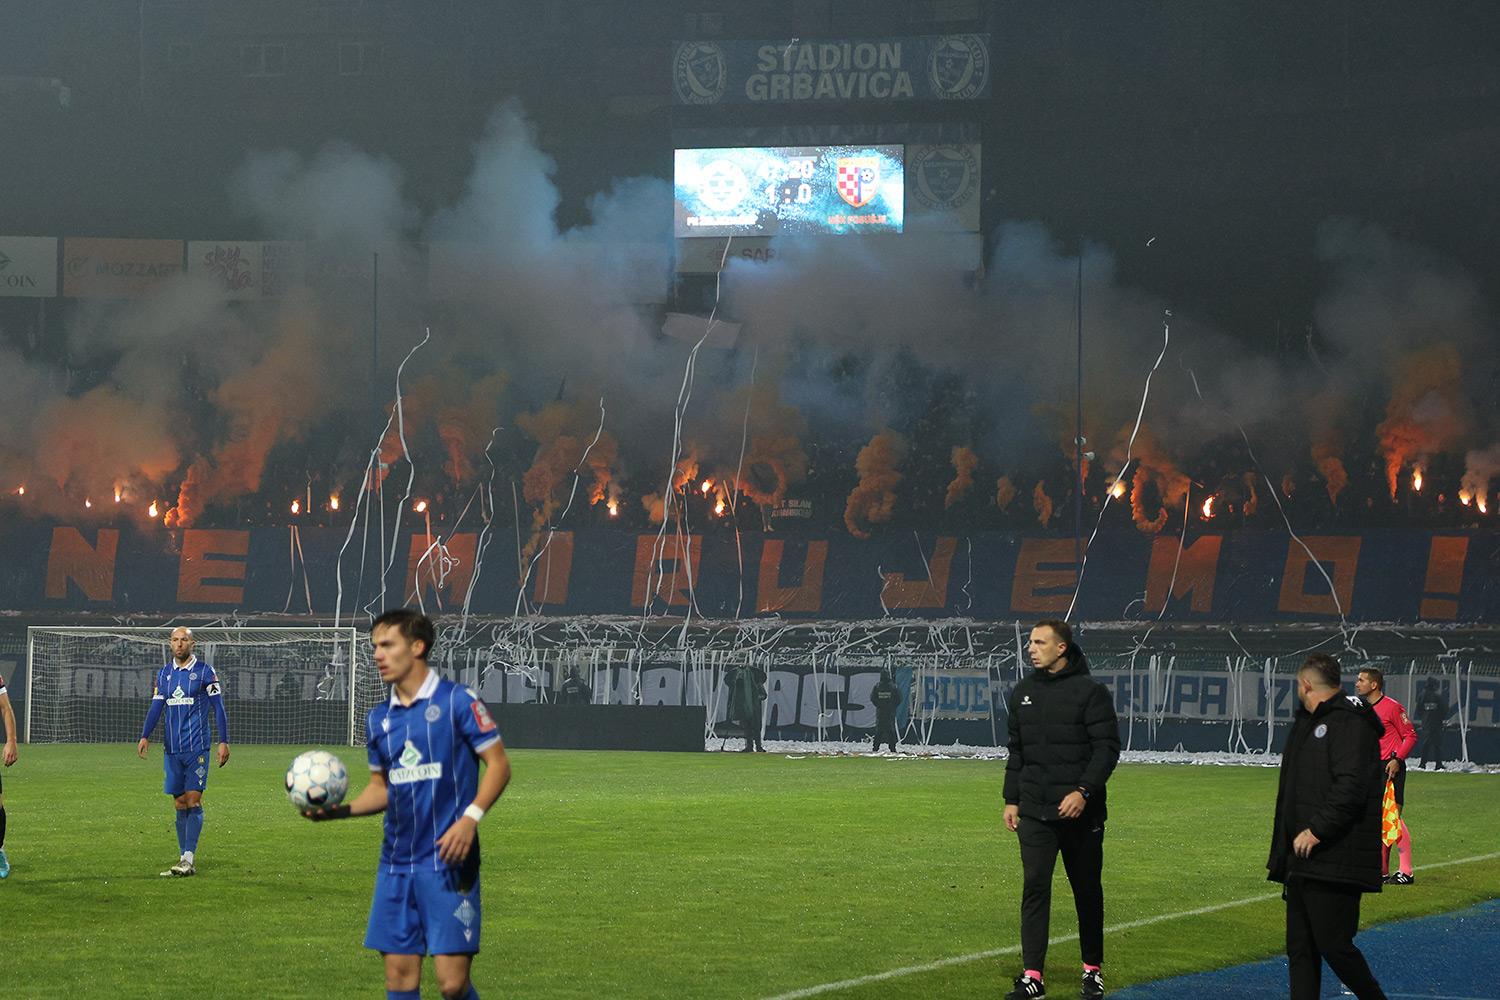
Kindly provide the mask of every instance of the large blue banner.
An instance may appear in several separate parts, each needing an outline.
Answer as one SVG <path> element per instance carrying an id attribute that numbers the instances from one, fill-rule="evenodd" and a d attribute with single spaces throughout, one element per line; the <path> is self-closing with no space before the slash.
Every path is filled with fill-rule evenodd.
<path id="1" fill-rule="evenodd" d="M 688 536 L 601 529 L 553 533 L 541 539 L 531 560 L 519 560 L 505 532 L 408 533 L 355 536 L 340 528 L 187 529 L 88 526 L 12 521 L 0 526 L 0 610 L 331 614 L 380 605 L 418 604 L 431 611 L 502 615 L 684 615 L 725 618 L 777 615 L 792 619 L 949 618 L 1028 620 L 1068 613 L 1082 621 L 1500 623 L 1500 547 L 1494 534 L 1404 532 L 1290 537 L 1283 533 L 1253 532 L 1150 537 L 1131 531 L 1101 533 L 1090 549 L 1079 586 L 1072 538 L 1029 538 L 1010 534 L 881 536 L 871 539 L 721 532 Z"/>

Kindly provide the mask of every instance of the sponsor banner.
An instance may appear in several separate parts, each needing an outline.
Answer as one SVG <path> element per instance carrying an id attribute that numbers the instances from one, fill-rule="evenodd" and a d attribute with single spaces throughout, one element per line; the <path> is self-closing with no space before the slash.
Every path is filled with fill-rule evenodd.
<path id="1" fill-rule="evenodd" d="M 977 142 L 964 143 L 926 144 L 908 145 L 905 152 L 906 209 L 909 226 L 913 228 L 937 228 L 977 233 L 980 228 L 981 186 L 981 145 Z"/>
<path id="2" fill-rule="evenodd" d="M 677 240 L 677 270 L 679 274 L 717 274 L 721 268 L 777 264 L 794 267 L 803 262 L 810 262 L 823 255 L 844 252 L 850 237 L 824 236 L 736 237 L 721 238 L 689 238 Z M 903 250 L 909 253 L 919 248 L 922 257 L 930 263 L 942 263 L 954 272 L 971 274 L 983 268 L 983 242 L 980 234 L 963 232 L 908 232 L 897 236 L 871 237 L 875 239 L 900 239 Z"/>
<path id="3" fill-rule="evenodd" d="M 304 278 L 305 246 L 300 242 L 218 241 L 192 241 L 187 244 L 187 270 L 190 275 L 213 282 L 227 300 L 245 300 L 282 297 L 291 288 L 301 284 Z"/>
<path id="4" fill-rule="evenodd" d="M 322 241 L 305 244 L 303 272 L 306 283 L 325 295 L 369 299 L 378 274 L 382 300 L 389 295 L 401 297 L 419 294 L 425 291 L 427 278 L 427 245 L 420 243 L 400 243 L 387 241 L 362 245 Z"/>
<path id="5" fill-rule="evenodd" d="M 136 298 L 157 284 L 182 272 L 184 244 L 179 240 L 113 239 L 68 237 L 64 240 L 63 263 L 63 295 L 74 298 Z"/>
<path id="6" fill-rule="evenodd" d="M 992 72 L 990 38 L 986 33 L 898 37 L 808 40 L 798 38 L 765 40 L 701 40 L 676 43 L 670 56 L 674 102 L 683 106 L 713 106 L 751 103 L 788 103 L 946 101 L 986 99 L 990 96 Z"/>
<path id="7" fill-rule="evenodd" d="M 913 678 L 913 695 L 914 711 L 918 716 L 942 719 L 989 719 L 994 709 L 989 671 L 957 668 L 917 673 Z"/>
<path id="8" fill-rule="evenodd" d="M 57 239 L 53 237 L 30 237 L 0 236 L 0 297 L 51 297 L 56 295 L 58 287 Z"/>

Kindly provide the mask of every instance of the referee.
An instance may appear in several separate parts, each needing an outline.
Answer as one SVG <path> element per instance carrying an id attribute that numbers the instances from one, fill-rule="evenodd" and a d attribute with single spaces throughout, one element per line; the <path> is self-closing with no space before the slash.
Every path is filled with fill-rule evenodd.
<path id="1" fill-rule="evenodd" d="M 1025 1000 L 1047 996 L 1042 976 L 1048 943 L 1052 879 L 1058 855 L 1062 856 L 1077 911 L 1083 968 L 1080 997 L 1093 1000 L 1104 997 L 1102 976 L 1104 903 L 1101 881 L 1107 781 L 1119 758 L 1120 742 L 1116 714 L 1110 689 L 1091 678 L 1086 657 L 1074 642 L 1070 625 L 1058 619 L 1039 622 L 1030 633 L 1029 654 L 1035 670 L 1016 685 L 1009 702 L 1009 750 L 1004 787 L 1004 823 L 1018 838 L 1023 869 L 1021 924 L 1023 971 L 1006 1000 Z"/>

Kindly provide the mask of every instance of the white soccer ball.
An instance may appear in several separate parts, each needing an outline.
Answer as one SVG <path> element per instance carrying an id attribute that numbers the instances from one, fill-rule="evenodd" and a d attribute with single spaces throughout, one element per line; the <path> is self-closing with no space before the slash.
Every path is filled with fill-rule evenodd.
<path id="1" fill-rule="evenodd" d="M 302 753 L 295 758 L 286 774 L 285 785 L 289 799 L 299 811 L 336 806 L 341 803 L 348 789 L 348 774 L 342 762 L 332 753 L 320 749 Z"/>

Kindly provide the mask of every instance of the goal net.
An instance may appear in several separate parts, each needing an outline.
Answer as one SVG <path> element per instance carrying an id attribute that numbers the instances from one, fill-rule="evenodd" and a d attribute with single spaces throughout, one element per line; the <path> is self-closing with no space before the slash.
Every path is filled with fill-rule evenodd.
<path id="1" fill-rule="evenodd" d="M 353 628 L 207 627 L 194 629 L 197 659 L 213 666 L 222 685 L 233 743 L 363 744 L 365 715 L 385 694 L 366 643 Z M 170 626 L 154 627 L 28 627 L 25 733 L 26 742 L 132 742 L 138 739 L 149 706 L 155 674 L 170 659 Z"/>

